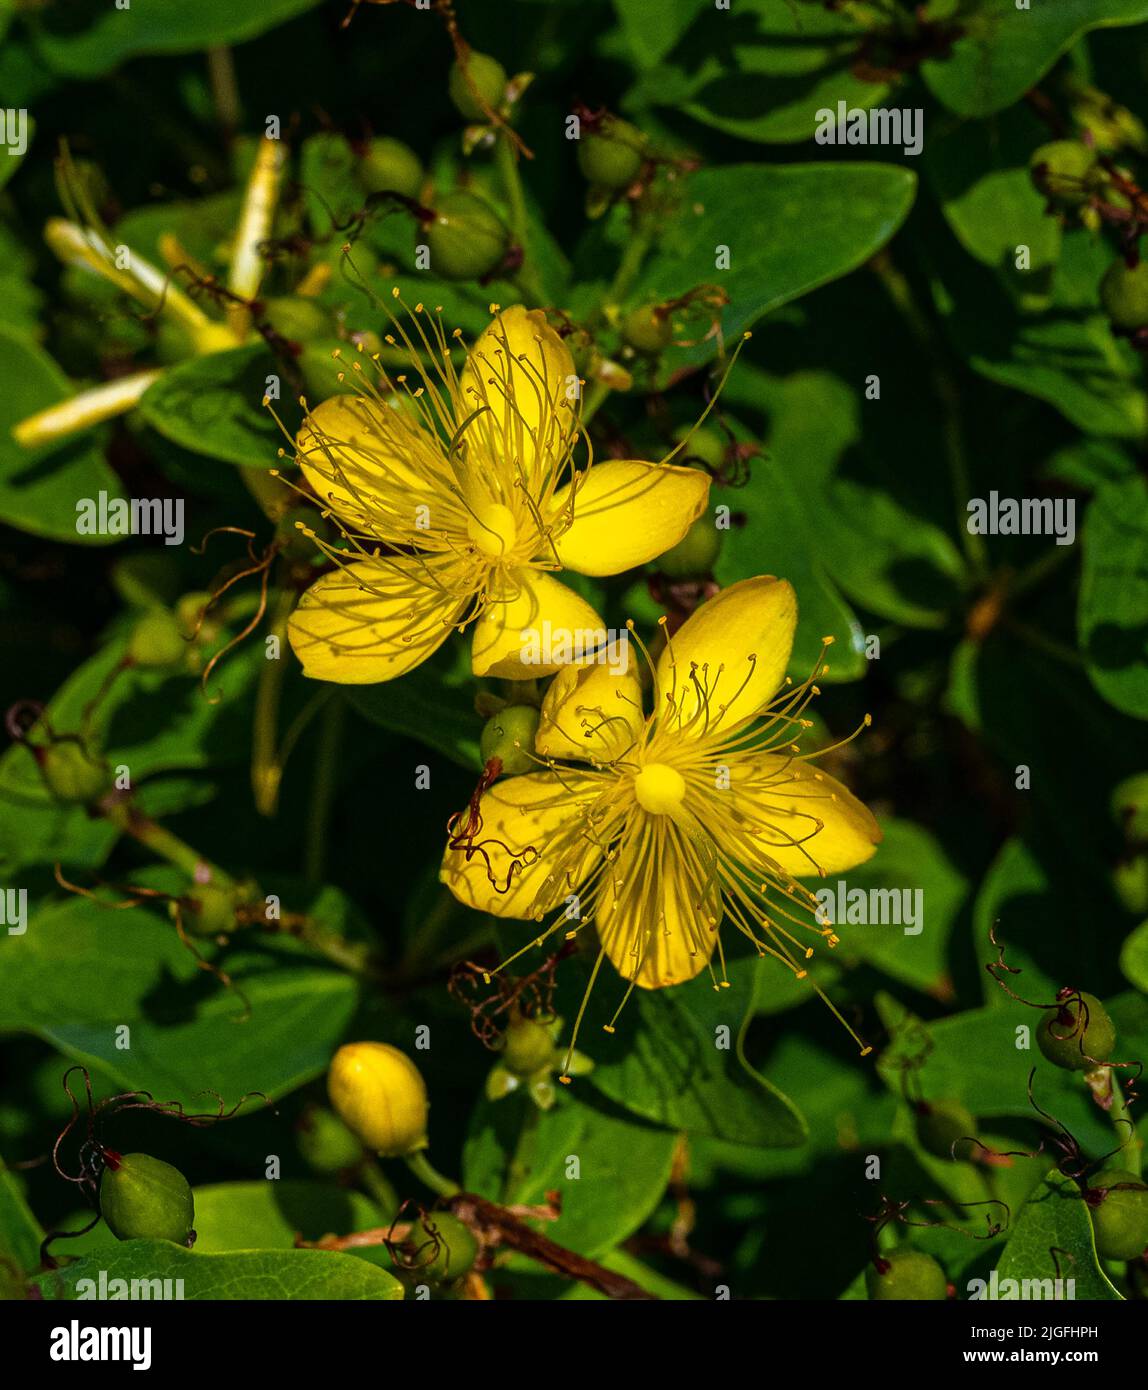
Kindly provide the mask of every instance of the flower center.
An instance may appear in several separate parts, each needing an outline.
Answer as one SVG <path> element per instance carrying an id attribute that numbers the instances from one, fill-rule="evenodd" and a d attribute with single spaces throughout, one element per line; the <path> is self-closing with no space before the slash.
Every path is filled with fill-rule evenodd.
<path id="1" fill-rule="evenodd" d="M 640 807 L 652 814 L 671 814 L 681 806 L 686 790 L 686 783 L 680 773 L 667 764 L 654 762 L 644 767 L 634 780 L 634 792 Z"/>
<path id="2" fill-rule="evenodd" d="M 468 522 L 467 531 L 468 536 L 482 552 L 493 557 L 503 556 L 512 549 L 517 539 L 517 531 L 513 512 L 503 504 L 488 502 L 476 506 Z"/>

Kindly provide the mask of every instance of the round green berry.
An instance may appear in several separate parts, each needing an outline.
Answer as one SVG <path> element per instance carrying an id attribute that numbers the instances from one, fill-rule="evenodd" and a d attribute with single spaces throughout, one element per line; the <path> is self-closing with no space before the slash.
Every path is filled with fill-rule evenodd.
<path id="1" fill-rule="evenodd" d="M 554 1059 L 555 1047 L 551 1032 L 542 1022 L 520 1016 L 510 1024 L 504 1037 L 502 1063 L 508 1071 L 521 1078 L 531 1077 L 548 1065 Z"/>
<path id="2" fill-rule="evenodd" d="M 184 1176 L 173 1166 L 146 1154 L 136 1153 L 119 1156 L 110 1156 L 100 1182 L 100 1209 L 105 1221 L 117 1239 L 165 1239 L 184 1246 L 190 1244 L 193 1232 L 194 1202 L 191 1188 Z"/>
<path id="3" fill-rule="evenodd" d="M 78 741 L 65 738 L 54 742 L 40 749 L 38 754 L 40 774 L 52 795 L 59 802 L 71 804 L 86 804 L 96 801 L 110 789 L 112 781 L 110 771 L 106 763 L 91 756 Z"/>
<path id="4" fill-rule="evenodd" d="M 495 758 L 501 759 L 503 775 L 516 775 L 538 769 L 538 762 L 533 756 L 535 739 L 540 719 L 539 710 L 533 706 L 511 705 L 492 716 L 483 727 L 480 743 L 480 750 L 484 764 Z"/>
<path id="5" fill-rule="evenodd" d="M 1080 205 L 1087 201 L 1096 165 L 1096 154 L 1081 143 L 1071 140 L 1060 140 L 1041 145 L 1030 158 L 1030 168 L 1037 187 L 1047 196 L 1068 205 Z"/>
<path id="6" fill-rule="evenodd" d="M 1140 852 L 1118 862 L 1112 872 L 1112 885 L 1117 896 L 1128 912 L 1140 915 L 1148 912 L 1148 853 Z"/>
<path id="7" fill-rule="evenodd" d="M 1108 1189 L 1103 1198 L 1091 1210 L 1097 1252 L 1104 1258 L 1125 1261 L 1137 1259 L 1148 1246 L 1148 1188 L 1138 1176 L 1127 1170 L 1112 1169 L 1101 1172 L 1093 1181 L 1092 1190 Z"/>
<path id="8" fill-rule="evenodd" d="M 143 615 L 136 623 L 129 641 L 128 654 L 135 666 L 152 669 L 172 668 L 181 665 L 187 656 L 189 647 L 176 616 L 166 609 L 158 608 Z"/>
<path id="9" fill-rule="evenodd" d="M 1148 326 L 1148 262 L 1142 261 L 1131 269 L 1123 260 L 1118 260 L 1109 267 L 1100 284 L 1100 301 L 1112 324 L 1121 330 L 1132 331 Z"/>
<path id="10" fill-rule="evenodd" d="M 394 192 L 413 199 L 418 196 L 424 177 L 424 171 L 418 156 L 404 142 L 388 137 L 381 137 L 372 140 L 358 166 L 359 181 L 368 193 Z"/>
<path id="11" fill-rule="evenodd" d="M 1058 1006 L 1047 1011 L 1037 1030 L 1037 1045 L 1047 1060 L 1064 1069 L 1085 1071 L 1109 1059 L 1116 1046 L 1115 1028 L 1106 1009 L 1094 995 L 1080 991 L 1070 991 Z"/>
<path id="12" fill-rule="evenodd" d="M 225 887 L 215 884 L 194 884 L 178 905 L 183 926 L 190 934 L 201 937 L 212 938 L 231 933 L 236 927 L 237 894 L 233 887 Z M 174 901 L 172 905 L 173 916 L 177 906 Z"/>
<path id="13" fill-rule="evenodd" d="M 415 1234 L 420 1244 L 426 1244 L 419 1257 L 428 1261 L 420 1265 L 415 1273 L 428 1282 L 440 1284 L 452 1283 L 467 1273 L 473 1265 L 478 1253 L 478 1242 L 470 1228 L 456 1216 L 445 1212 L 433 1212 L 422 1218 L 421 1227 Z"/>
<path id="14" fill-rule="evenodd" d="M 727 442 L 719 432 L 705 427 L 697 428 L 684 425 L 673 431 L 674 444 L 684 444 L 683 448 L 671 461 L 680 465 L 696 466 L 703 465 L 711 472 L 716 473 L 724 466 L 727 453 Z"/>
<path id="15" fill-rule="evenodd" d="M 297 1131 L 297 1143 L 301 1156 L 314 1171 L 324 1175 L 334 1175 L 355 1167 L 362 1161 L 364 1150 L 359 1140 L 339 1117 L 332 1111 L 322 1106 L 311 1106 L 301 1119 Z"/>
<path id="16" fill-rule="evenodd" d="M 577 158 L 582 174 L 593 186 L 613 191 L 625 189 L 635 180 L 643 164 L 645 138 L 639 130 L 628 122 L 609 116 L 596 128 L 583 135 L 578 142 Z"/>
<path id="17" fill-rule="evenodd" d="M 1114 791 L 1111 802 L 1113 818 L 1130 842 L 1148 842 L 1148 773 L 1143 772 L 1124 779 Z"/>
<path id="18" fill-rule="evenodd" d="M 966 1107 L 954 1101 L 927 1102 L 918 1109 L 915 1118 L 915 1128 L 918 1141 L 923 1149 L 935 1157 L 946 1159 L 969 1159 L 975 1148 L 971 1141 L 976 1136 L 976 1121 Z"/>
<path id="19" fill-rule="evenodd" d="M 430 253 L 430 270 L 448 280 L 478 279 L 492 272 L 504 259 L 510 243 L 508 230 L 495 211 L 483 199 L 465 190 L 456 190 L 445 195 L 438 202 L 433 220 L 426 227 L 425 234 Z"/>
<path id="20" fill-rule="evenodd" d="M 294 296 L 268 298 L 263 304 L 263 316 L 275 332 L 290 342 L 305 343 L 334 333 L 334 326 L 331 316 L 323 306 L 313 299 Z"/>
<path id="21" fill-rule="evenodd" d="M 465 59 L 454 63 L 450 71 L 448 86 L 450 98 L 458 112 L 469 122 L 489 121 L 489 115 L 477 99 L 475 93 L 480 93 L 488 108 L 497 110 L 503 102 L 508 79 L 504 67 L 494 57 L 471 49 Z"/>
<path id="22" fill-rule="evenodd" d="M 879 1266 L 871 1265 L 866 1271 L 866 1282 L 869 1299 L 875 1301 L 911 1300 L 916 1301 L 940 1301 L 947 1298 L 947 1281 L 944 1271 L 935 1259 L 924 1253 L 907 1249 L 892 1252 L 879 1257 Z"/>
<path id="23" fill-rule="evenodd" d="M 623 319 L 621 326 L 622 337 L 629 346 L 642 353 L 656 355 L 672 342 L 672 328 L 669 316 L 657 304 L 646 304 L 630 310 Z"/>
<path id="24" fill-rule="evenodd" d="M 711 574 L 721 549 L 722 538 L 711 516 L 705 515 L 696 520 L 679 542 L 655 561 L 655 566 L 661 574 L 673 580 L 705 577 Z"/>

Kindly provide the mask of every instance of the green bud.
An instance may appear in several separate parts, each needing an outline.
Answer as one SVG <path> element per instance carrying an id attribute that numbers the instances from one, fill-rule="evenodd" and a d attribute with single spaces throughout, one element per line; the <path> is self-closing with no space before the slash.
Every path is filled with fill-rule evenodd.
<path id="1" fill-rule="evenodd" d="M 911 1300 L 916 1301 L 940 1301 L 947 1298 L 947 1281 L 944 1271 L 935 1259 L 921 1252 L 904 1249 L 879 1256 L 882 1268 L 870 1265 L 866 1272 L 866 1282 L 869 1299 L 873 1301 Z"/>
<path id="2" fill-rule="evenodd" d="M 78 741 L 64 738 L 38 749 L 39 770 L 44 781 L 54 798 L 59 802 L 73 804 L 86 804 L 96 801 L 111 788 L 112 780 L 109 768 L 103 760 L 92 758 Z"/>
<path id="3" fill-rule="evenodd" d="M 1122 260 L 1118 260 L 1109 267 L 1100 284 L 1100 301 L 1111 322 L 1117 327 L 1126 331 L 1133 331 L 1148 326 L 1148 262 L 1141 261 L 1132 269 Z"/>
<path id="4" fill-rule="evenodd" d="M 654 562 L 655 567 L 662 575 L 674 580 L 704 577 L 711 574 L 721 550 L 722 536 L 716 527 L 712 516 L 703 515 L 692 524 L 684 537 Z"/>
<path id="5" fill-rule="evenodd" d="M 1148 773 L 1139 773 L 1125 779 L 1115 789 L 1111 802 L 1113 818 L 1130 842 L 1148 842 Z"/>
<path id="6" fill-rule="evenodd" d="M 355 361 L 357 355 L 350 344 L 331 337 L 305 343 L 298 359 L 298 367 L 303 380 L 308 400 L 312 404 L 323 401 L 335 395 L 354 391 L 350 364 Z M 340 373 L 345 377 L 340 381 Z"/>
<path id="7" fill-rule="evenodd" d="M 128 655 L 136 666 L 151 669 L 173 668 L 182 665 L 188 654 L 189 646 L 176 616 L 167 609 L 157 608 L 144 614 L 137 622 L 129 640 Z"/>
<path id="8" fill-rule="evenodd" d="M 1130 913 L 1141 915 L 1148 912 L 1148 853 L 1137 853 L 1118 862 L 1112 872 L 1112 887 L 1123 905 Z"/>
<path id="9" fill-rule="evenodd" d="M 618 118 L 606 117 L 599 126 L 583 135 L 578 142 L 577 158 L 581 171 L 590 184 L 599 188 L 615 191 L 625 189 L 635 180 L 643 164 L 645 137 L 634 125 Z"/>
<path id="10" fill-rule="evenodd" d="M 194 1204 L 192 1189 L 182 1174 L 173 1166 L 146 1154 L 136 1153 L 109 1160 L 100 1183 L 100 1209 L 105 1221 L 117 1239 L 165 1239 L 181 1245 L 190 1245 L 193 1238 Z"/>
<path id="11" fill-rule="evenodd" d="M 1037 1046 L 1048 1061 L 1066 1070 L 1090 1070 L 1098 1063 L 1109 1059 L 1116 1046 L 1115 1026 L 1103 1005 L 1093 994 L 1071 991 L 1059 1006 L 1048 1010 L 1037 1030 Z"/>
<path id="12" fill-rule="evenodd" d="M 179 905 L 182 923 L 188 934 L 209 938 L 228 934 L 235 930 L 239 894 L 235 887 L 212 884 L 195 884 L 189 890 Z M 174 917 L 177 905 L 173 902 L 170 908 Z"/>
<path id="13" fill-rule="evenodd" d="M 478 1242 L 472 1230 L 456 1216 L 446 1212 L 434 1212 L 422 1217 L 420 1228 L 415 1233 L 415 1239 L 422 1248 L 419 1257 L 428 1263 L 421 1263 L 412 1272 L 416 1277 L 430 1283 L 440 1284 L 453 1283 L 467 1273 L 473 1265 L 478 1253 Z"/>
<path id="14" fill-rule="evenodd" d="M 334 1175 L 357 1166 L 363 1158 L 364 1150 L 358 1139 L 337 1115 L 325 1107 L 313 1106 L 308 1108 L 297 1129 L 297 1143 L 301 1156 L 312 1169 L 323 1175 Z"/>
<path id="15" fill-rule="evenodd" d="M 662 313 L 657 305 L 647 304 L 629 311 L 622 321 L 621 334 L 626 343 L 637 351 L 655 356 L 672 342 L 672 329 L 668 314 Z"/>
<path id="16" fill-rule="evenodd" d="M 976 1119 L 964 1106 L 952 1101 L 924 1103 L 915 1116 L 915 1128 L 918 1141 L 923 1149 L 934 1156 L 943 1159 L 969 1159 L 974 1151 L 974 1145 L 969 1141 L 977 1135 Z"/>
<path id="17" fill-rule="evenodd" d="M 455 190 L 439 198 L 434 218 L 424 230 L 431 255 L 431 272 L 449 280 L 478 279 L 493 271 L 504 259 L 510 243 L 510 234 L 496 212 L 483 199 L 465 190 Z"/>
<path id="18" fill-rule="evenodd" d="M 418 197 L 424 178 L 423 167 L 416 154 L 403 142 L 389 137 L 382 137 L 372 140 L 358 167 L 359 180 L 368 193 L 394 192 L 413 199 Z"/>
<path id="19" fill-rule="evenodd" d="M 519 1016 L 509 1026 L 503 1040 L 502 1064 L 511 1073 L 521 1078 L 529 1078 L 550 1064 L 554 1060 L 555 1046 L 550 1028 L 540 1021 Z"/>
<path id="20" fill-rule="evenodd" d="M 304 343 L 333 334 L 334 326 L 330 313 L 316 300 L 296 296 L 273 297 L 263 302 L 263 317 L 279 335 L 291 342 Z"/>
<path id="21" fill-rule="evenodd" d="M 496 58 L 471 49 L 463 63 L 456 61 L 451 68 L 448 81 L 448 89 L 451 101 L 462 116 L 470 122 L 489 121 L 487 113 L 476 99 L 473 88 L 480 93 L 489 107 L 496 110 L 502 105 L 508 80 L 505 70 Z"/>
<path id="22" fill-rule="evenodd" d="M 1125 1261 L 1137 1259 L 1148 1246 L 1148 1188 L 1136 1174 L 1121 1168 L 1102 1171 L 1092 1182 L 1092 1189 L 1108 1188 L 1106 1195 L 1091 1210 L 1097 1252 L 1102 1258 Z M 1130 1184 L 1116 1190 L 1116 1184 Z"/>
<path id="23" fill-rule="evenodd" d="M 1093 151 L 1076 140 L 1060 140 L 1041 145 L 1030 158 L 1030 168 L 1037 187 L 1045 195 L 1069 206 L 1080 205 L 1087 201 L 1096 170 L 1096 157 Z"/>
<path id="24" fill-rule="evenodd" d="M 501 759 L 504 775 L 516 775 L 538 769 L 538 765 L 533 756 L 535 738 L 541 715 L 536 707 L 524 705 L 510 705 L 488 719 L 481 733 L 480 750 L 484 764 L 494 757 Z"/>

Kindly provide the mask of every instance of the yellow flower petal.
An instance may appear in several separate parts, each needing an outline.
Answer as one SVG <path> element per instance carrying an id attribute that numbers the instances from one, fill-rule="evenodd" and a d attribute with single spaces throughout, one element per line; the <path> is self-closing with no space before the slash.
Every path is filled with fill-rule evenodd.
<path id="1" fill-rule="evenodd" d="M 843 872 L 869 860 L 883 836 L 870 810 L 840 782 L 807 762 L 772 754 L 753 754 L 731 760 L 729 796 L 743 822 L 743 831 L 722 847 L 748 866 L 763 855 L 794 877 L 814 877 Z M 723 818 L 714 817 L 715 831 L 723 841 L 732 838 L 722 834 Z"/>
<path id="2" fill-rule="evenodd" d="M 658 715 L 664 715 L 670 695 L 682 732 L 697 737 L 721 725 L 728 728 L 755 715 L 771 700 L 782 682 L 788 664 L 796 626 L 797 601 L 791 584 L 768 575 L 737 582 L 701 605 L 670 640 L 657 665 Z"/>
<path id="3" fill-rule="evenodd" d="M 354 530 L 397 541 L 413 534 L 418 504 L 432 502 L 423 479 L 403 458 L 413 456 L 421 445 L 419 427 L 402 411 L 355 395 L 341 394 L 326 400 L 310 411 L 296 439 L 297 457 L 301 470 L 323 505 Z"/>
<path id="4" fill-rule="evenodd" d="M 475 629 L 471 664 L 475 675 L 525 680 L 548 675 L 605 645 L 608 632 L 595 611 L 585 600 L 545 572 L 525 569 L 513 570 L 499 590 L 492 593 Z"/>
<path id="5" fill-rule="evenodd" d="M 624 648 L 624 665 L 597 664 L 562 668 L 550 684 L 543 702 L 535 746 L 538 754 L 565 760 L 613 762 L 637 741 L 643 726 L 642 693 L 629 645 Z"/>
<path id="6" fill-rule="evenodd" d="M 650 561 L 675 545 L 706 508 L 710 483 L 709 476 L 700 470 L 638 461 L 617 460 L 596 464 L 574 484 L 565 486 L 555 494 L 552 516 L 572 507 L 573 521 L 568 530 L 556 538 L 556 548 L 563 567 L 591 576 L 613 575 Z"/>
<path id="7" fill-rule="evenodd" d="M 440 646 L 462 614 L 463 601 L 431 583 L 430 575 L 444 570 L 428 571 L 428 562 L 406 555 L 359 562 L 321 577 L 306 591 L 288 625 L 288 637 L 308 677 L 348 684 L 365 684 L 395 679 L 426 659 Z"/>
<path id="8" fill-rule="evenodd" d="M 439 878 L 462 903 L 500 917 L 531 918 L 551 910 L 576 891 L 600 855 L 600 849 L 585 836 L 584 812 L 601 790 L 602 778 L 589 774 L 566 774 L 560 779 L 547 771 L 508 778 L 495 784 L 480 800 L 481 828 L 459 848 L 445 850 Z M 455 835 L 461 837 L 462 826 L 454 826 Z"/>
<path id="9" fill-rule="evenodd" d="M 632 825 L 627 840 L 603 878 L 595 919 L 601 944 L 620 975 L 645 989 L 656 989 L 691 980 L 705 968 L 714 951 L 722 915 L 721 897 L 711 882 L 707 884 L 704 852 L 687 843 L 685 834 L 678 826 L 668 826 L 663 817 L 643 817 Z"/>
<path id="10" fill-rule="evenodd" d="M 501 312 L 480 336 L 470 352 L 460 380 L 463 418 L 475 411 L 484 410 L 467 428 L 466 440 L 480 443 L 492 457 L 519 463 L 526 476 L 553 463 L 565 454 L 576 428 L 577 376 L 571 355 L 542 312 L 515 305 Z"/>

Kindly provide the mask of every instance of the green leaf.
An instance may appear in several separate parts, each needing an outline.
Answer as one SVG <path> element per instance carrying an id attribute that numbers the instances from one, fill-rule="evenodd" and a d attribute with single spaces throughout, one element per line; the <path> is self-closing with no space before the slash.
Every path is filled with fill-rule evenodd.
<path id="1" fill-rule="evenodd" d="M 1142 476 L 1136 476 L 1103 485 L 1089 505 L 1083 528 L 1083 567 L 1078 614 L 1079 637 L 1090 678 L 1104 699 L 1125 713 L 1148 720 L 1148 484 Z"/>
<path id="2" fill-rule="evenodd" d="M 556 1242 L 591 1258 L 623 1241 L 641 1227 L 657 1207 L 668 1182 L 676 1140 L 674 1133 L 610 1114 L 563 1093 L 553 1108 L 541 1112 L 522 1094 L 494 1102 L 482 1100 L 475 1109 L 464 1153 L 464 1187 L 506 1204 L 544 1204 L 550 1191 L 559 1192 L 561 1216 L 541 1229 Z"/>
<path id="3" fill-rule="evenodd" d="M 261 404 L 270 375 L 282 378 L 282 369 L 263 344 L 251 345 L 185 360 L 163 374 L 145 393 L 138 406 L 144 418 L 164 437 L 197 454 L 246 467 L 270 469 L 285 466 L 276 452 L 286 441 L 269 410 Z"/>
<path id="4" fill-rule="evenodd" d="M 235 6 L 228 0 L 134 0 L 130 7 L 87 5 L 91 23 L 80 28 L 76 16 L 64 16 L 57 22 L 56 11 L 47 11 L 36 22 L 37 47 L 48 64 L 62 74 L 83 78 L 95 77 L 111 71 L 128 59 L 143 54 L 193 53 L 210 46 L 241 43 L 315 6 L 320 0 L 264 0 L 256 7 Z"/>
<path id="5" fill-rule="evenodd" d="M 651 66 L 671 51 L 698 15 L 709 10 L 709 0 L 666 0 L 656 8 L 642 0 L 614 0 L 614 5 L 635 58 L 640 66 Z"/>
<path id="6" fill-rule="evenodd" d="M 45 1234 L 27 1203 L 16 1178 L 0 1158 L 0 1261 L 11 1261 L 23 1271 L 32 1271 L 40 1267 L 40 1246 Z"/>
<path id="7" fill-rule="evenodd" d="M 379 1211 L 365 1196 L 352 1190 L 311 1181 L 273 1181 L 218 1183 L 194 1188 L 196 1242 L 195 1252 L 211 1254 L 247 1250 L 294 1249 L 297 1237 L 314 1242 L 326 1235 L 345 1235 L 379 1226 L 381 1220 Z"/>
<path id="8" fill-rule="evenodd" d="M 916 188 L 915 174 L 886 164 L 744 165 L 702 169 L 689 179 L 677 217 L 659 233 L 654 253 L 643 269 L 631 298 L 669 301 L 700 285 L 715 285 L 730 297 L 721 319 L 724 340 L 731 345 L 764 314 L 859 267 L 893 236 L 909 212 Z M 715 352 L 713 341 L 666 352 L 664 365 L 672 372 L 707 361 Z M 729 246 L 730 269 L 714 268 L 719 246 Z"/>
<path id="9" fill-rule="evenodd" d="M 390 731 L 422 742 L 469 770 L 478 771 L 482 764 L 479 747 L 482 724 L 474 709 L 474 680 L 470 673 L 469 637 L 465 644 L 439 653 L 400 679 L 375 685 L 343 687 L 350 704 L 369 721 Z"/>
<path id="10" fill-rule="evenodd" d="M 1035 1191 L 1018 1214 L 995 1272 L 998 1280 L 1033 1281 L 1051 1281 L 1060 1278 L 1074 1281 L 1074 1292 L 1065 1296 L 1094 1301 L 1124 1301 L 1100 1268 L 1095 1248 L 1091 1219 L 1079 1188 L 1074 1181 L 1053 1170 Z M 1018 1296 L 1046 1298 L 1054 1295 L 1043 1292 Z"/>
<path id="11" fill-rule="evenodd" d="M 617 1023 L 617 1031 L 603 1037 L 601 1031 L 617 1007 L 618 993 L 601 984 L 591 993 L 578 1046 L 596 1062 L 587 1080 L 608 1099 L 655 1123 L 749 1145 L 789 1147 L 802 1144 L 808 1136 L 804 1122 L 793 1102 L 745 1061 L 740 1041 L 743 1027 L 754 1005 L 754 992 L 774 962 L 752 958 L 729 963 L 729 988 L 715 989 L 704 977 L 674 988 L 635 991 Z M 573 1009 L 565 1007 L 564 1016 L 573 1016 Z"/>
<path id="12" fill-rule="evenodd" d="M 921 71 L 931 91 L 953 111 L 964 116 L 983 116 L 999 111 L 1022 98 L 1082 35 L 1095 28 L 1135 24 L 1148 18 L 1147 0 L 1034 0 L 1030 8 L 1018 9 L 1015 0 L 982 0 L 965 26 L 965 36 L 957 42 L 949 56 L 925 63 Z"/>
<path id="13" fill-rule="evenodd" d="M 24 448 L 11 437 L 11 429 L 22 420 L 70 397 L 75 391 L 56 363 L 23 335 L 0 326 L 0 378 L 5 384 L 0 402 L 0 521 L 29 533 L 74 544 L 111 544 L 117 537 L 77 534 L 77 501 L 96 498 L 102 490 L 118 496 L 121 489 L 117 477 L 107 465 L 92 433 L 81 434 L 47 446 Z"/>
<path id="14" fill-rule="evenodd" d="M 889 890 L 895 895 L 912 894 L 909 903 L 921 905 L 917 922 L 886 925 L 872 923 L 850 926 L 846 919 L 837 926 L 841 942 L 837 952 L 871 963 L 887 975 L 944 1001 L 953 998 L 954 989 L 948 968 L 948 951 L 951 932 L 968 894 L 968 885 L 935 838 L 921 827 L 909 821 L 883 817 L 880 824 L 885 837 L 876 854 L 868 863 L 809 886 L 815 892 L 826 890 L 836 895 L 839 882 L 844 893 L 857 889 L 869 894 Z"/>
<path id="15" fill-rule="evenodd" d="M 93 1068 L 117 1089 L 147 1089 L 197 1110 L 212 1110 L 217 1102 L 203 1092 L 217 1092 L 229 1108 L 250 1092 L 261 1091 L 274 1100 L 324 1072 L 353 1012 L 358 991 L 352 978 L 319 964 L 289 943 L 232 945 L 220 960 L 250 1004 L 252 1014 L 244 1023 L 241 998 L 198 968 L 195 958 L 180 943 L 173 923 L 144 908 L 118 912 L 87 898 L 74 898 L 32 911 L 26 935 L 0 937 L 5 987 L 0 1003 L 0 1030 L 32 1032 L 73 1060 Z M 320 923 L 331 909 L 316 903 Z"/>
<path id="16" fill-rule="evenodd" d="M 390 1273 L 356 1257 L 324 1250 L 250 1251 L 214 1254 L 188 1250 L 167 1241 L 134 1240 L 103 1248 L 60 1270 L 45 1274 L 35 1281 L 45 1300 L 74 1300 L 86 1293 L 94 1298 L 101 1278 L 132 1280 L 182 1280 L 184 1300 L 401 1300 L 403 1287 Z M 90 1287 L 79 1288 L 80 1280 L 93 1281 Z"/>

